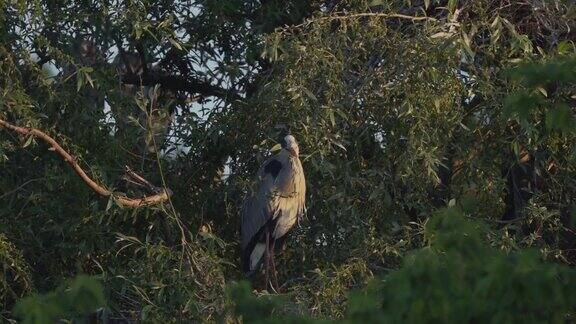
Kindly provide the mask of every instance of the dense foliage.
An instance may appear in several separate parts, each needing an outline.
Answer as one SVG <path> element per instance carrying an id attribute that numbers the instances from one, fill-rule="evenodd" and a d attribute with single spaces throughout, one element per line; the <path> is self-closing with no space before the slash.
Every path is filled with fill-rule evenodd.
<path id="1" fill-rule="evenodd" d="M 452 208 L 435 215 L 426 226 L 425 235 L 430 245 L 410 253 L 399 269 L 380 279 L 373 279 L 365 289 L 351 293 L 345 320 L 351 323 L 464 323 L 477 322 L 540 323 L 544 322 L 563 323 L 567 319 L 563 316 L 574 309 L 573 299 L 576 280 L 574 269 L 564 266 L 543 264 L 534 250 L 508 253 L 487 246 L 484 240 L 485 228 L 478 223 L 465 218 L 461 211 Z M 233 288 L 232 296 L 236 301 L 236 313 L 249 323 L 264 322 L 285 322 L 290 319 L 296 322 L 317 322 L 307 318 L 288 317 L 275 314 L 278 309 L 282 309 L 283 302 L 276 297 L 268 296 L 257 299 L 251 296 L 249 287 L 240 285 Z"/>
<path id="2" fill-rule="evenodd" d="M 19 301 L 14 310 L 15 315 L 23 319 L 23 323 L 52 323 L 56 320 L 64 318 L 73 318 L 91 313 L 97 309 L 105 305 L 104 295 L 101 287 L 99 283 L 96 279 L 84 276 L 78 276 L 69 284 L 45 295 L 38 295 L 25 298 Z"/>
<path id="3" fill-rule="evenodd" d="M 70 279 L 81 274 L 93 275 L 103 287 L 107 318 L 128 321 L 253 321 L 255 315 L 315 320 L 375 318 L 393 321 L 468 321 L 563 320 L 573 309 L 576 213 L 576 5 L 569 0 L 279 1 L 200 0 L 196 1 L 18 0 L 0 2 L 0 119 L 17 125 L 41 129 L 56 139 L 97 182 L 123 196 L 142 197 L 147 191 L 122 179 L 126 164 L 156 185 L 170 188 L 175 193 L 166 204 L 129 210 L 97 195 L 44 143 L 0 127 L 0 315 L 6 320 L 15 318 L 42 299 L 57 304 Z M 239 264 L 239 207 L 257 169 L 285 127 L 299 140 L 308 189 L 308 220 L 294 230 L 277 262 L 284 295 L 281 303 L 241 285 L 228 296 L 228 286 L 243 278 Z M 97 284 L 89 283 L 95 309 L 102 306 Z M 431 217 L 447 206 L 459 206 L 461 212 Z M 53 317 L 79 316 L 70 304 Z M 22 301 L 13 312 L 16 301 L 34 293 L 40 296 Z"/>

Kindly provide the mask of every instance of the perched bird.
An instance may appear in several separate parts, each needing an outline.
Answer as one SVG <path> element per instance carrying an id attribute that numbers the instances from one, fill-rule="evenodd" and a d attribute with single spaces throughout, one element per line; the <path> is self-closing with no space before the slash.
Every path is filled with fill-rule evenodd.
<path id="1" fill-rule="evenodd" d="M 266 278 L 266 285 L 270 284 L 269 273 L 272 269 L 272 277 L 277 289 L 277 283 L 274 259 L 274 249 L 278 240 L 283 240 L 285 236 L 306 211 L 305 202 L 305 195 L 306 189 L 305 178 L 301 162 L 299 158 L 299 147 L 293 135 L 286 135 L 281 142 L 281 152 L 267 159 L 258 171 L 255 190 L 248 194 L 243 204 L 241 213 L 242 259 L 244 272 L 250 276 L 259 270 L 262 262 L 264 262 Z"/>

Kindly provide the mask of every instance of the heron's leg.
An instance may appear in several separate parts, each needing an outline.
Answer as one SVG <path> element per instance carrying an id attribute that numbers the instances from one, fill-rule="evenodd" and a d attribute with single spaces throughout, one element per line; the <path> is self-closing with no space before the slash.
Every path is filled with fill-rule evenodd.
<path id="1" fill-rule="evenodd" d="M 266 246 L 265 249 L 265 285 L 267 291 L 270 283 L 269 276 L 270 261 L 269 238 L 270 234 L 268 228 L 266 228 L 265 233 L 266 238 L 265 239 Z"/>
<path id="2" fill-rule="evenodd" d="M 272 277 L 272 281 L 274 285 L 274 290 L 279 291 L 279 287 L 277 279 L 277 272 L 275 266 L 275 240 L 273 239 L 272 238 L 271 243 L 270 251 L 271 255 Z"/>

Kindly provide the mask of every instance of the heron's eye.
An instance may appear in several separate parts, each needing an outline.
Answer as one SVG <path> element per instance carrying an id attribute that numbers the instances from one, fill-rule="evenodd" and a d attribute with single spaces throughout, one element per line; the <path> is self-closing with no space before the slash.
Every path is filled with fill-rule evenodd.
<path id="1" fill-rule="evenodd" d="M 280 141 L 281 146 L 284 148 L 288 147 L 287 146 L 287 142 L 285 137 L 283 137 Z"/>

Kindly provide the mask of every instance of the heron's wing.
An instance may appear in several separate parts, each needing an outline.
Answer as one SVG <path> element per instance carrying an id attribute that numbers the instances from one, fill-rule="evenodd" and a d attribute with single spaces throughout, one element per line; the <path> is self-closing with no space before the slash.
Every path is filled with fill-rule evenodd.
<path id="1" fill-rule="evenodd" d="M 242 247 L 243 251 L 247 247 L 250 242 L 265 224 L 273 217 L 278 208 L 277 179 L 280 173 L 285 166 L 279 153 L 267 160 L 260 169 L 257 176 L 256 186 L 253 192 L 249 193 L 242 207 L 241 213 L 242 217 L 241 223 Z"/>

